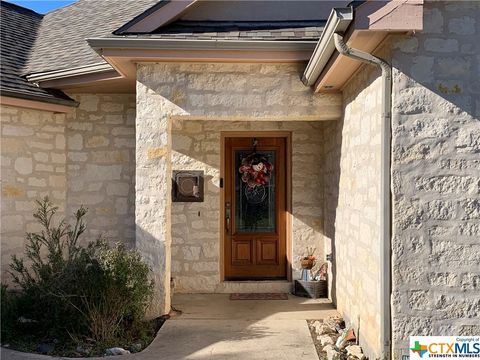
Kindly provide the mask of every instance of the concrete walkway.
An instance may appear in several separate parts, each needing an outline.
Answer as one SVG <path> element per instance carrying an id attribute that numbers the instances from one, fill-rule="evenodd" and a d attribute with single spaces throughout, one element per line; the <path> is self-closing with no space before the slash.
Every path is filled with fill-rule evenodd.
<path id="1" fill-rule="evenodd" d="M 321 319 L 337 313 L 328 301 L 299 298 L 289 295 L 289 300 L 271 300 L 267 301 L 241 300 L 231 301 L 228 294 L 193 295 L 175 295 L 173 304 L 176 309 L 181 310 L 183 314 L 166 322 L 151 345 L 141 353 L 120 357 L 126 360 L 177 360 L 181 359 L 204 360 L 236 359 L 241 360 L 293 359 L 318 360 L 316 352 L 305 319 Z M 20 353 L 2 348 L 2 359 L 15 360 L 52 359 L 52 357 Z"/>

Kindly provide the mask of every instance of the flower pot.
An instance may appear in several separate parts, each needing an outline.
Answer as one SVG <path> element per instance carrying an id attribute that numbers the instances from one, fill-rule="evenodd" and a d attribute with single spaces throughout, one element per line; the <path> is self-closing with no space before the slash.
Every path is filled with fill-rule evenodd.
<path id="1" fill-rule="evenodd" d="M 302 259 L 301 261 L 301 265 L 302 269 L 312 269 L 315 265 L 315 260 L 307 259 Z"/>

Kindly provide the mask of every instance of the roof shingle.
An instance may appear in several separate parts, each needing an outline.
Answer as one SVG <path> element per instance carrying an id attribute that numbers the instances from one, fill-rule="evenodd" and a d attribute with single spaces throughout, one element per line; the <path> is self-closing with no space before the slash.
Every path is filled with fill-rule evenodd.
<path id="1" fill-rule="evenodd" d="M 2 95 L 28 99 L 38 100 L 69 105 L 76 105 L 74 101 L 60 91 L 56 90 L 42 89 L 29 82 L 21 76 L 22 70 L 31 52 L 31 48 L 36 38 L 38 29 L 42 20 L 42 15 L 29 10 L 7 2 L 1 1 L 1 19 L 0 23 L 1 43 L 0 78 L 0 90 Z"/>
<path id="2" fill-rule="evenodd" d="M 45 14 L 39 28 L 37 38 L 34 44 L 30 58 L 24 70 L 26 74 L 65 69 L 105 62 L 95 51 L 90 48 L 85 40 L 92 37 L 101 37 L 110 35 L 115 30 L 128 21 L 137 16 L 156 4 L 160 0 L 79 0 L 73 4 Z"/>
<path id="3" fill-rule="evenodd" d="M 102 58 L 87 45 L 86 39 L 98 37 L 119 37 L 111 34 L 122 25 L 150 9 L 158 8 L 159 0 L 80 0 L 75 3 L 45 15 L 39 27 L 37 39 L 34 44 L 30 58 L 24 70 L 26 74 L 66 69 L 105 62 Z M 160 28 L 150 34 L 125 34 L 124 37 L 179 39 L 247 40 L 314 41 L 318 40 L 325 24 L 325 20 L 293 21 L 199 21 L 178 20 L 173 23 Z"/>
<path id="4" fill-rule="evenodd" d="M 250 21 L 180 21 L 180 20 L 161 28 L 145 36 L 154 38 L 183 39 L 195 39 L 199 38 L 217 40 L 244 40 L 297 41 L 318 40 L 322 33 L 325 21 L 321 20 L 313 21 L 278 21 L 274 22 Z"/>

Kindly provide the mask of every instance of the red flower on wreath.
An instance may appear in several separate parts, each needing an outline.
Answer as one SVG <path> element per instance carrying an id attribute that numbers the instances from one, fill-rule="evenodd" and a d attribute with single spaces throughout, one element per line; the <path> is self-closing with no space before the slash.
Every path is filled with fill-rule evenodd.
<path id="1" fill-rule="evenodd" d="M 273 169 L 273 165 L 268 162 L 266 158 L 257 154 L 252 154 L 241 160 L 243 161 L 239 169 L 239 171 L 242 175 L 241 179 L 250 187 L 253 188 L 257 186 L 265 185 L 269 182 L 271 173 Z"/>

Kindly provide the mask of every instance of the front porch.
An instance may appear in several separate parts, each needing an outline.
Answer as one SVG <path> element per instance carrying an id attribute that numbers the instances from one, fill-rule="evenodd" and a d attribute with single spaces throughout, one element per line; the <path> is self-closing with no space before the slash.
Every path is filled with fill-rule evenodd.
<path id="1" fill-rule="evenodd" d="M 182 359 L 201 360 L 230 359 L 247 360 L 292 359 L 319 360 L 307 324 L 307 319 L 325 319 L 338 314 L 331 303 L 325 299 L 316 300 L 296 297 L 289 295 L 289 300 L 229 300 L 229 294 L 178 294 L 172 299 L 173 306 L 183 314 L 167 320 L 152 343 L 141 353 L 121 356 L 122 359 L 151 360 L 175 360 Z M 31 360 L 36 359 L 53 360 L 53 357 L 19 352 L 1 348 L 1 356 L 13 360 Z M 94 360 L 99 360 L 104 358 L 90 358 Z"/>
<path id="2" fill-rule="evenodd" d="M 218 64 L 213 67 L 205 64 L 189 64 L 146 63 L 137 65 L 136 178 L 135 212 L 136 234 L 135 246 L 142 254 L 153 270 L 156 286 L 155 304 L 152 308 L 153 315 L 169 313 L 170 305 L 170 284 L 173 277 L 174 293 L 266 292 L 260 287 L 238 283 L 232 288 L 226 280 L 281 280 L 280 288 L 273 282 L 274 291 L 287 291 L 291 281 L 299 277 L 299 258 L 306 255 L 306 246 L 316 247 L 318 262 L 324 262 L 328 241 L 323 230 L 325 216 L 324 209 L 324 180 L 326 171 L 324 153 L 324 129 L 327 123 L 337 122 L 341 116 L 341 98 L 339 94 L 315 95 L 298 80 L 301 69 L 297 64 Z M 263 238 L 237 239 L 237 243 L 225 241 L 226 213 L 228 202 L 232 204 L 232 226 L 235 226 L 234 210 L 235 200 L 227 200 L 222 181 L 228 186 L 228 179 L 225 175 L 225 138 L 247 136 L 262 138 L 277 137 L 286 139 L 286 152 L 277 168 L 285 167 L 277 176 L 278 182 L 276 213 L 285 217 L 278 217 L 272 227 L 263 231 Z M 203 172 L 204 195 L 203 202 L 174 202 L 172 196 L 172 174 L 176 171 Z M 238 268 L 228 274 L 226 264 L 250 263 L 255 270 L 247 274 Z M 271 267 L 264 274 L 258 266 Z"/>
<path id="3" fill-rule="evenodd" d="M 142 63 L 137 66 L 135 169 L 135 246 L 152 269 L 156 286 L 151 315 L 156 316 L 170 312 L 172 294 L 247 292 L 288 292 L 292 281 L 300 277 L 300 257 L 305 256 L 306 247 L 316 247 L 320 265 L 330 253 L 333 261 L 329 278 L 329 297 L 347 321 L 361 327 L 366 341 L 372 349 L 377 348 L 379 319 L 378 310 L 380 295 L 376 282 L 379 277 L 380 159 L 381 153 L 379 103 L 376 93 L 380 83 L 374 70 L 362 72 L 343 93 L 315 94 L 301 84 L 300 77 L 303 67 L 293 64 L 198 64 Z M 265 275 L 262 280 L 270 280 L 268 289 L 259 284 L 236 281 L 232 283 L 226 265 L 243 261 L 258 265 L 260 261 L 273 261 L 277 247 L 260 244 L 254 239 L 239 239 L 253 242 L 229 251 L 225 229 L 229 227 L 226 210 L 230 201 L 226 200 L 225 156 L 226 152 L 225 137 L 237 138 L 246 135 L 252 138 L 287 137 L 285 184 L 286 207 L 276 209 L 286 212 L 285 230 L 286 238 L 285 244 L 286 272 L 280 276 Z M 203 202 L 172 202 L 172 174 L 181 170 L 192 172 L 203 171 L 204 195 Z M 250 280 L 253 276 L 239 279 L 243 274 L 235 272 L 234 280 Z M 273 238 L 264 238 L 264 243 L 273 242 Z M 233 212 L 230 225 L 235 226 Z M 356 301 L 367 297 L 370 302 Z M 235 252 L 236 258 L 227 258 Z M 263 250 L 266 256 L 257 256 Z"/>
<path id="4" fill-rule="evenodd" d="M 224 359 L 231 358 L 244 360 L 261 359 L 300 359 L 317 360 L 318 358 L 307 324 L 306 319 L 324 319 L 337 313 L 332 304 L 326 299 L 317 300 L 301 298 L 289 295 L 289 300 L 229 300 L 229 294 L 179 294 L 174 296 L 172 303 L 175 309 L 182 310 L 182 314 L 166 322 L 152 345 L 147 351 L 155 349 L 156 354 L 162 354 L 162 359 Z"/>

